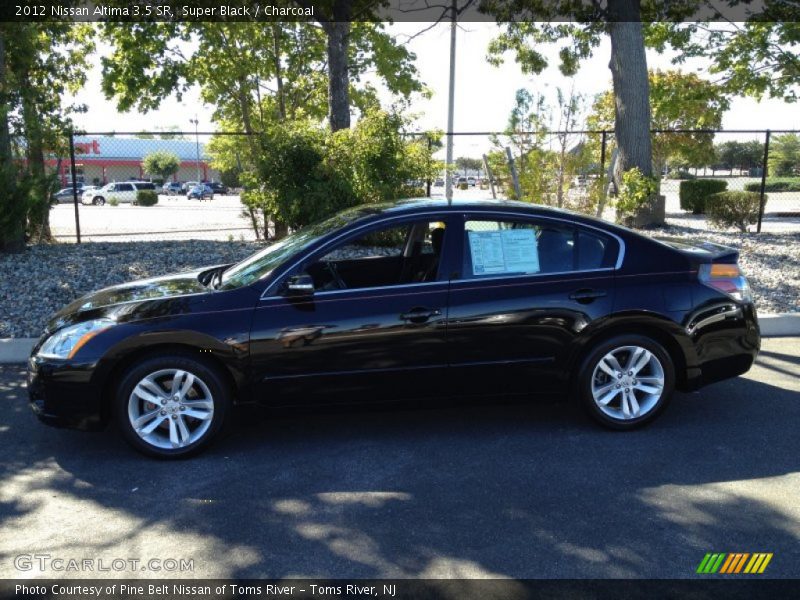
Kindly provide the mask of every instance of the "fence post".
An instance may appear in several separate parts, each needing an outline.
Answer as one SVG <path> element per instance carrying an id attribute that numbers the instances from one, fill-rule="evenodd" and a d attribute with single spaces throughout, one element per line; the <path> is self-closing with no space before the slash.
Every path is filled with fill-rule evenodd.
<path id="1" fill-rule="evenodd" d="M 79 202 L 77 189 L 75 152 L 74 137 L 74 131 L 70 128 L 69 135 L 70 165 L 72 182 L 74 209 L 76 233 L 76 243 L 81 244 L 81 237 L 79 215 Z"/>
<path id="2" fill-rule="evenodd" d="M 760 201 L 757 225 L 757 233 L 760 233 L 762 228 L 762 222 L 765 206 L 765 191 L 767 172 L 768 166 L 767 168 L 771 132 L 768 128 L 765 135 L 764 153 L 762 167 L 762 174 L 760 190 Z"/>
<path id="3" fill-rule="evenodd" d="M 520 185 L 514 159 L 511 150 L 508 146 L 505 148 L 510 171 L 516 195 L 516 200 L 521 201 L 522 197 Z"/>
<path id="4" fill-rule="evenodd" d="M 493 174 L 490 168 L 488 161 L 487 155 L 483 153 L 482 158 L 484 167 L 487 173 L 488 178 L 493 199 L 496 199 L 496 194 L 494 181 Z"/>
<path id="5" fill-rule="evenodd" d="M 596 210 L 596 217 L 601 218 L 605 205 L 606 198 L 605 181 L 605 169 L 607 140 L 607 131 L 603 130 L 601 134 L 601 154 L 600 161 L 599 188 L 600 196 L 598 200 L 598 206 Z"/>
<path id="6" fill-rule="evenodd" d="M 432 147 L 432 141 L 430 135 L 426 133 L 427 145 L 427 153 L 428 161 L 430 162 L 431 153 Z M 431 187 L 432 183 L 431 178 L 429 172 L 426 182 L 426 196 L 431 199 Z"/>

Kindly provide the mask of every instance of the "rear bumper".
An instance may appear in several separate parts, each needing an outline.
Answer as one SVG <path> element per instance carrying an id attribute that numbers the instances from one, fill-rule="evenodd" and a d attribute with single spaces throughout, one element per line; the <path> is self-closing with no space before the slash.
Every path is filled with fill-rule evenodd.
<path id="1" fill-rule="evenodd" d="M 101 389 L 92 381 L 96 363 L 78 364 L 32 357 L 28 361 L 28 393 L 31 408 L 41 422 L 56 427 L 94 431 L 105 428 L 106 422 L 101 409 Z"/>
<path id="2" fill-rule="evenodd" d="M 724 319 L 710 321 L 706 326 L 697 328 L 691 335 L 696 357 L 695 364 L 687 367 L 685 385 L 681 387 L 686 391 L 694 390 L 706 385 L 743 374 L 751 368 L 760 351 L 761 337 L 756 310 L 754 304 L 741 304 Z"/>

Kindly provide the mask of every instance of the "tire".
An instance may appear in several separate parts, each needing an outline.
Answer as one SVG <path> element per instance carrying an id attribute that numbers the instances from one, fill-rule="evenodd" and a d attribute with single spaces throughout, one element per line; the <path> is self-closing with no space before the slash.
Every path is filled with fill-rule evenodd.
<path id="1" fill-rule="evenodd" d="M 181 354 L 166 353 L 144 359 L 132 365 L 123 375 L 114 399 L 114 416 L 125 440 L 141 453 L 155 458 L 166 459 L 184 458 L 198 453 L 207 447 L 221 430 L 230 410 L 231 396 L 229 388 L 215 368 L 200 360 Z M 138 431 L 133 422 L 139 419 Z"/>
<path id="2" fill-rule="evenodd" d="M 577 395 L 581 405 L 594 420 L 609 428 L 619 430 L 631 430 L 652 422 L 663 412 L 673 395 L 675 384 L 675 369 L 671 357 L 659 343 L 649 337 L 638 335 L 621 335 L 601 342 L 592 349 L 582 363 L 579 371 Z"/>
<path id="3" fill-rule="evenodd" d="M 93 197 L 92 203 L 93 205 L 98 206 L 102 206 L 105 204 L 105 200 L 102 196 L 98 196 L 94 198 Z"/>

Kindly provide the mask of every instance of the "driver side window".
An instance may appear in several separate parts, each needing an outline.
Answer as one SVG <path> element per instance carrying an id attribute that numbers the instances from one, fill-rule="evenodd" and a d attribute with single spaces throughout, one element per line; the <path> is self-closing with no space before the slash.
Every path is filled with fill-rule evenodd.
<path id="1" fill-rule="evenodd" d="M 315 291 L 373 288 L 434 281 L 437 276 L 444 236 L 444 223 L 426 221 L 389 226 L 369 232 L 348 240 L 328 252 L 306 268 L 305 272 L 313 278 Z"/>

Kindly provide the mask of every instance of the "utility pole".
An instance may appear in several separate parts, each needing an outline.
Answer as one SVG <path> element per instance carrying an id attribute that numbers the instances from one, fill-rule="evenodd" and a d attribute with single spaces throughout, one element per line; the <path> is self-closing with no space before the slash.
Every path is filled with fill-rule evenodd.
<path id="1" fill-rule="evenodd" d="M 452 203 L 453 189 L 453 179 L 450 167 L 453 162 L 453 144 L 454 138 L 453 134 L 454 122 L 454 105 L 456 53 L 457 13 L 457 0 L 452 0 L 451 5 L 450 57 L 449 76 L 448 117 L 447 135 L 446 158 L 446 197 L 448 204 Z"/>
<path id="2" fill-rule="evenodd" d="M 200 161 L 199 140 L 199 136 L 198 129 L 199 121 L 196 114 L 194 119 L 190 119 L 190 123 L 194 124 L 195 128 L 196 146 L 196 177 L 198 184 L 200 181 Z"/>

